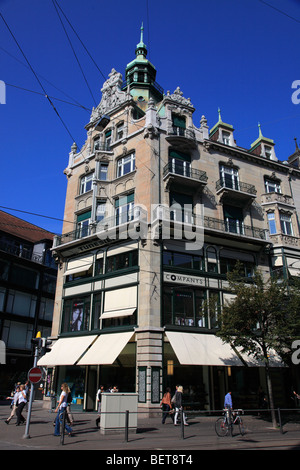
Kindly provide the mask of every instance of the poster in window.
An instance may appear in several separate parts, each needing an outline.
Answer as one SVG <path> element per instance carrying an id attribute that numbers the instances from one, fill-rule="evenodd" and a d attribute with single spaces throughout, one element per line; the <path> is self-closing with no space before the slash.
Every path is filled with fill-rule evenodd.
<path id="1" fill-rule="evenodd" d="M 73 304 L 72 316 L 71 323 L 71 331 L 80 331 L 81 329 L 82 324 L 83 320 L 83 302 L 78 302 Z"/>

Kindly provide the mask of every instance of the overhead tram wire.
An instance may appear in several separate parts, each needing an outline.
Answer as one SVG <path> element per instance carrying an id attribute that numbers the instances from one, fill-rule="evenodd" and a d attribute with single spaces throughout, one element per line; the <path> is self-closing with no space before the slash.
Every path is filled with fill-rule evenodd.
<path id="1" fill-rule="evenodd" d="M 29 61 L 26 56 L 20 45 L 9 26 L 4 18 L 2 13 L 0 11 L 0 15 L 9 32 L 14 40 L 21 53 L 26 61 L 30 69 L 35 77 L 41 88 L 45 96 L 50 104 L 71 138 L 74 143 L 76 141 L 75 140 L 64 122 L 49 96 L 46 91 Z"/>
<path id="2" fill-rule="evenodd" d="M 88 55 L 103 78 L 104 78 L 105 81 L 107 77 L 105 77 L 105 76 L 95 61 L 91 55 L 83 42 L 69 20 L 64 12 L 58 3 L 57 0 L 55 0 L 55 2 L 57 6 L 60 10 L 63 15 L 71 28 L 78 39 Z"/>
<path id="3" fill-rule="evenodd" d="M 87 111 L 91 112 L 92 110 L 91 109 L 79 104 L 74 103 L 64 100 L 51 96 L 48 97 L 51 99 L 56 100 L 73 106 L 78 107 L 86 111 Z M 35 94 L 42 96 L 46 96 L 43 93 L 32 90 L 12 84 L 6 83 L 6 86 L 9 86 L 17 89 Z"/>
<path id="4" fill-rule="evenodd" d="M 76 105 L 87 111 L 91 112 L 91 109 L 84 106 L 71 96 L 61 89 L 55 85 L 46 78 L 40 74 L 36 74 L 45 82 L 46 82 L 58 91 L 65 95 L 68 99 L 73 101 L 73 103 L 69 102 L 70 101 L 65 101 L 66 103 Z M 0 50 L 1 50 L 16 61 L 20 63 L 23 67 L 29 68 L 27 65 L 16 57 L 1 46 L 0 45 Z M 11 85 L 7 83 L 6 84 L 6 85 L 22 89 L 22 88 L 15 85 Z M 60 99 L 50 96 L 50 98 L 58 100 Z M 26 91 L 32 91 L 27 89 L 26 89 Z M 33 92 L 36 93 L 38 92 Z M 64 100 L 59 100 L 62 101 Z"/>
<path id="5" fill-rule="evenodd" d="M 74 48 L 72 44 L 71 40 L 67 32 L 61 17 L 58 10 L 56 3 L 54 0 L 52 0 L 53 5 L 55 9 L 64 31 L 69 43 L 78 65 L 80 69 L 83 76 L 85 82 L 89 91 L 96 107 L 97 104 L 96 101 L 94 97 L 91 89 L 89 85 L 86 77 L 82 67 L 80 63 Z"/>

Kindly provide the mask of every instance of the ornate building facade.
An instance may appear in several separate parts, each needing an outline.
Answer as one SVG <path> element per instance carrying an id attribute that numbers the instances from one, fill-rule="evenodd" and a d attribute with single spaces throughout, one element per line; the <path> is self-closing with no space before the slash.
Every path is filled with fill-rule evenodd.
<path id="1" fill-rule="evenodd" d="M 235 140 L 233 126 L 222 121 L 221 112 L 217 122 L 210 130 L 204 114 L 197 126 L 193 121 L 194 106 L 178 87 L 173 93 L 163 91 L 156 81 L 156 69 L 147 58 L 147 50 L 142 33 L 135 59 L 126 66 L 124 83 L 121 74 L 113 69 L 103 86 L 100 104 L 92 111 L 90 122 L 86 125 L 87 139 L 80 151 L 73 144 L 65 173 L 68 180 L 64 219 L 74 223 L 65 222 L 62 235 L 54 240 L 53 253 L 59 265 L 52 335 L 53 347 L 39 362 L 53 372 L 58 381 L 66 380 L 71 387 L 74 401 L 87 410 L 95 408 L 95 397 L 99 384 L 112 385 L 116 383 L 121 391 L 138 392 L 139 408 L 150 411 L 158 408 L 163 388 L 180 383 L 184 386 L 187 406 L 220 410 L 225 391 L 231 387 L 240 405 L 257 407 L 255 399 L 259 384 L 265 388 L 264 368 L 251 364 L 247 368 L 237 355 L 215 335 L 218 324 L 218 309 L 211 311 L 204 307 L 211 298 L 217 298 L 220 308 L 230 297 L 226 275 L 238 259 L 242 264 L 245 278 L 250 278 L 257 267 L 267 276 L 276 269 L 283 276 L 298 275 L 300 244 L 297 210 L 300 200 L 299 167 L 293 163 L 278 161 L 274 141 L 264 137 L 259 127 L 258 137 L 249 149 L 239 147 Z M 273 365 L 277 402 L 281 404 L 286 392 L 283 377 L 289 373 Z"/>

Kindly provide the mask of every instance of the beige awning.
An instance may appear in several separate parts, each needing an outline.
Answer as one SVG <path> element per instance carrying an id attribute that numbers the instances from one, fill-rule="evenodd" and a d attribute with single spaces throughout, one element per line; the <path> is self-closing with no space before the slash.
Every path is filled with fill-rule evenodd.
<path id="1" fill-rule="evenodd" d="M 133 315 L 133 314 L 136 310 L 136 308 L 131 308 L 127 309 L 121 309 L 113 311 L 109 311 L 105 312 L 101 315 L 101 319 L 105 319 L 112 318 L 128 316 Z"/>
<path id="2" fill-rule="evenodd" d="M 90 335 L 86 336 L 63 338 L 59 338 L 55 343 L 51 349 L 51 351 L 47 353 L 39 359 L 37 365 L 40 366 L 50 367 L 51 366 L 74 365 L 83 354 L 93 342 L 97 337 L 97 335 Z"/>
<path id="3" fill-rule="evenodd" d="M 69 260 L 66 271 L 65 270 L 64 276 L 66 276 L 77 273 L 81 272 L 85 272 L 89 270 L 93 264 L 93 255 L 89 255 L 82 257 L 78 258 Z"/>
<path id="4" fill-rule="evenodd" d="M 124 288 L 105 292 L 104 309 L 102 316 L 102 318 L 109 318 L 108 315 L 112 312 L 114 312 L 131 309 L 135 310 L 137 307 L 137 286 L 132 286 Z"/>
<path id="5" fill-rule="evenodd" d="M 242 362 L 232 348 L 226 343 L 216 336 L 211 334 L 184 333 L 167 331 L 166 335 L 181 365 L 234 366 L 243 366 Z"/>
<path id="6" fill-rule="evenodd" d="M 132 331 L 126 332 L 107 334 L 100 335 L 90 348 L 78 362 L 78 365 L 99 365 L 97 364 L 108 365 L 113 364 L 113 363 L 122 351 L 131 338 L 134 333 Z"/>

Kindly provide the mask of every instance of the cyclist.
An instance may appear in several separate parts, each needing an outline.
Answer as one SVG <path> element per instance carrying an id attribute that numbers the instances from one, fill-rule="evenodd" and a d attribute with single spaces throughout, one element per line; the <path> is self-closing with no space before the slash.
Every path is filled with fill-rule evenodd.
<path id="1" fill-rule="evenodd" d="M 232 402 L 231 391 L 229 391 L 225 396 L 224 403 L 224 407 L 225 409 L 229 409 L 232 410 L 233 406 Z"/>

